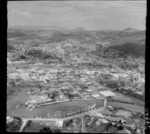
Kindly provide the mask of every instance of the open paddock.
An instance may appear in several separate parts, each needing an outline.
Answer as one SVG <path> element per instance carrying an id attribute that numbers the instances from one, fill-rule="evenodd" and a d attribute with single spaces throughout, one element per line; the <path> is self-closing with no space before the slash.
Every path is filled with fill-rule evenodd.
<path id="1" fill-rule="evenodd" d="M 19 87 L 15 87 L 9 86 L 11 87 L 7 87 L 7 97 L 10 97 L 15 95 L 19 92 L 21 91 Z"/>
<path id="2" fill-rule="evenodd" d="M 103 80 L 103 83 L 106 84 L 106 87 L 113 88 L 118 88 L 119 86 L 120 85 L 118 84 L 123 85 L 123 81 L 119 80 Z"/>
<path id="3" fill-rule="evenodd" d="M 133 103 L 133 100 L 129 97 L 117 92 L 113 92 L 117 95 L 112 98 L 119 101 L 126 102 Z"/>
<path id="4" fill-rule="evenodd" d="M 129 104 L 117 102 L 108 102 L 107 104 L 113 107 L 120 108 L 120 107 L 131 111 L 134 112 L 139 112 L 143 114 L 145 113 L 145 109 L 144 106 L 141 106 Z"/>

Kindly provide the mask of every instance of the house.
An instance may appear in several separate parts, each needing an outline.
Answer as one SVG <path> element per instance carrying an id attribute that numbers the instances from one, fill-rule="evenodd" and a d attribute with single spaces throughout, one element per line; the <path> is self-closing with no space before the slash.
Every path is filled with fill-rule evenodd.
<path id="1" fill-rule="evenodd" d="M 100 125 L 100 121 L 101 122 L 99 119 L 97 122 L 96 120 L 96 125 Z"/>
<path id="2" fill-rule="evenodd" d="M 90 95 L 85 95 L 86 98 L 90 98 Z"/>
<path id="3" fill-rule="evenodd" d="M 97 113 L 95 114 L 102 118 L 104 117 L 101 113 Z"/>
<path id="4" fill-rule="evenodd" d="M 86 92 L 81 93 L 84 95 L 89 94 Z"/>
<path id="5" fill-rule="evenodd" d="M 135 93 L 142 95 L 143 93 L 143 91 L 140 91 Z"/>
<path id="6" fill-rule="evenodd" d="M 61 98 L 59 99 L 63 99 L 64 98 L 63 95 L 58 96 Z"/>
<path id="7" fill-rule="evenodd" d="M 90 92 L 93 90 L 91 89 L 89 89 L 86 91 Z"/>
<path id="8" fill-rule="evenodd" d="M 7 116 L 7 123 L 13 121 L 13 118 L 9 116 Z"/>
<path id="9" fill-rule="evenodd" d="M 58 127 L 62 127 L 63 123 L 63 122 L 64 121 L 60 120 L 56 122 Z"/>
<path id="10" fill-rule="evenodd" d="M 101 96 L 98 94 L 92 94 L 92 97 L 96 98 Z"/>

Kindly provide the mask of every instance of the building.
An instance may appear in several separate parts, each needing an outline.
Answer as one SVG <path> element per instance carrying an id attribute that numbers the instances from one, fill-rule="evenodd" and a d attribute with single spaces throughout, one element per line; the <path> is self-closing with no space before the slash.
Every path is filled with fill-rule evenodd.
<path id="1" fill-rule="evenodd" d="M 143 93 L 143 91 L 140 91 L 135 93 L 142 95 Z"/>
<path id="2" fill-rule="evenodd" d="M 13 118 L 9 116 L 7 116 L 7 123 L 13 121 Z"/>
<path id="3" fill-rule="evenodd" d="M 84 95 L 89 94 L 86 92 L 81 93 Z"/>
<path id="4" fill-rule="evenodd" d="M 91 89 L 89 89 L 86 91 L 90 92 L 93 90 Z"/>
<path id="5" fill-rule="evenodd" d="M 99 119 L 97 122 L 96 120 L 96 125 L 100 125 L 101 121 Z"/>
<path id="6" fill-rule="evenodd" d="M 101 113 L 97 113 L 95 114 L 102 118 L 104 117 Z"/>
<path id="7" fill-rule="evenodd" d="M 62 127 L 63 126 L 63 122 L 64 121 L 61 120 L 57 121 L 57 125 L 58 127 Z"/>
<path id="8" fill-rule="evenodd" d="M 60 95 L 59 98 L 62 99 L 64 98 L 63 95 Z"/>
<path id="9" fill-rule="evenodd" d="M 92 94 L 92 97 L 96 98 L 101 96 L 98 94 Z"/>
<path id="10" fill-rule="evenodd" d="M 99 93 L 103 95 L 105 97 L 112 97 L 117 95 L 111 91 L 100 91 Z"/>

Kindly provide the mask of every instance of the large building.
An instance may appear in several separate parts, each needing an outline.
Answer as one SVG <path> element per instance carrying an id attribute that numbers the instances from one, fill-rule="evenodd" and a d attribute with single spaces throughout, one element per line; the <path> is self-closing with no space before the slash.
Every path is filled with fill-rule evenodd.
<path id="1" fill-rule="evenodd" d="M 100 91 L 99 93 L 103 95 L 105 97 L 112 97 L 117 95 L 111 91 Z"/>

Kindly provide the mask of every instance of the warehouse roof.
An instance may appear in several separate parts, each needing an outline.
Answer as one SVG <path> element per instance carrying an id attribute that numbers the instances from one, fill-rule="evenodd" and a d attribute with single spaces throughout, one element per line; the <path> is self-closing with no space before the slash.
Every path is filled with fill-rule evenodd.
<path id="1" fill-rule="evenodd" d="M 112 96 L 116 96 L 116 94 L 111 91 L 100 91 L 99 93 L 106 97 Z"/>

